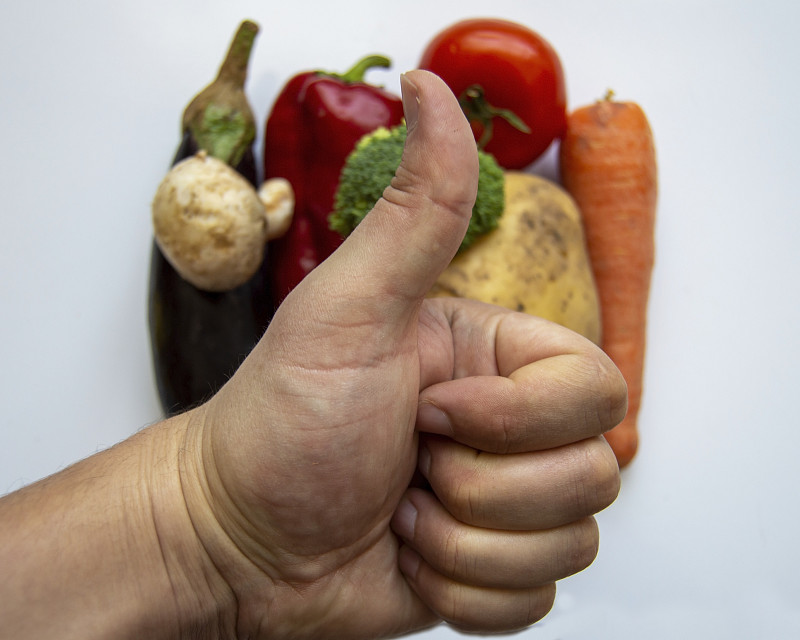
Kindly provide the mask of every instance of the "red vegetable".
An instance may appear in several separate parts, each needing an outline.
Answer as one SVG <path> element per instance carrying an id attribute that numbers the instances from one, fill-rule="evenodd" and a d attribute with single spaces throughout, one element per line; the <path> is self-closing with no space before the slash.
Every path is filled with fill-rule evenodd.
<path id="1" fill-rule="evenodd" d="M 290 181 L 295 193 L 295 211 L 291 225 L 285 236 L 269 242 L 268 259 L 273 293 L 278 303 L 315 267 L 332 253 L 343 241 L 342 236 L 329 228 L 328 221 L 341 170 L 347 156 L 361 137 L 381 126 L 391 127 L 401 122 L 403 115 L 402 101 L 398 96 L 363 81 L 365 72 L 375 66 L 388 67 L 391 61 L 381 56 L 368 56 L 343 75 L 316 71 L 299 73 L 287 83 L 277 98 L 266 123 L 264 146 L 264 178 L 283 177 Z"/>
<path id="2" fill-rule="evenodd" d="M 505 20 L 480 18 L 458 22 L 438 34 L 424 50 L 419 66 L 438 74 L 459 98 L 469 103 L 466 113 L 477 112 L 477 117 L 471 119 L 476 138 L 480 142 L 488 126 L 492 137 L 484 147 L 505 169 L 522 169 L 541 156 L 555 139 L 563 135 L 566 124 L 566 92 L 562 65 L 553 47 L 535 32 L 522 25 Z M 524 123 L 522 129 L 508 121 L 509 111 Z M 477 103 L 466 94 L 472 88 L 471 93 L 477 93 Z M 492 108 L 502 113 L 493 113 Z"/>

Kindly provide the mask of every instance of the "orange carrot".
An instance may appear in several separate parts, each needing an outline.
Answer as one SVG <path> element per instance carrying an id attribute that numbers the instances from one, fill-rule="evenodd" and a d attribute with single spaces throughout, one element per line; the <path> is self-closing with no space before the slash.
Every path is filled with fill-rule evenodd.
<path id="1" fill-rule="evenodd" d="M 640 404 L 645 351 L 647 309 L 654 258 L 654 224 L 658 189 L 656 159 L 652 132 L 645 114 L 637 104 L 630 102 L 614 102 L 609 94 L 604 100 L 575 110 L 568 118 L 567 130 L 560 149 L 560 170 L 563 184 L 576 201 L 583 216 L 588 250 L 600 298 L 602 325 L 602 347 L 622 373 L 628 385 L 628 412 L 623 422 L 607 433 L 606 437 L 622 468 L 632 460 L 638 448 L 637 416 Z"/>

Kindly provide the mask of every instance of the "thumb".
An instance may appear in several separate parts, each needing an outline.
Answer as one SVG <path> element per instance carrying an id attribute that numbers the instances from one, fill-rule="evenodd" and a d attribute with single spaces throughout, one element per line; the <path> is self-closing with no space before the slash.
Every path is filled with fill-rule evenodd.
<path id="1" fill-rule="evenodd" d="M 392 299 L 403 304 L 422 299 L 456 253 L 465 234 L 476 197 L 479 173 L 477 147 L 470 127 L 455 96 L 441 79 L 428 71 L 414 70 L 400 77 L 408 135 L 400 166 L 382 197 L 326 265 L 339 273 L 338 283 L 353 288 L 345 295 L 388 302 Z M 341 278 L 346 273 L 354 276 Z"/>

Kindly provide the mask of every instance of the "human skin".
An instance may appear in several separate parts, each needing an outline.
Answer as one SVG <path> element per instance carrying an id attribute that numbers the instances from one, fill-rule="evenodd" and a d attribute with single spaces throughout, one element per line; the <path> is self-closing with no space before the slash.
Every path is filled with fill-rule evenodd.
<path id="1" fill-rule="evenodd" d="M 598 534 L 593 515 L 613 502 L 620 486 L 615 457 L 601 435 L 624 417 L 627 391 L 618 371 L 598 348 L 580 336 L 544 320 L 471 301 L 452 299 L 425 300 L 425 294 L 455 253 L 465 232 L 477 186 L 477 157 L 473 136 L 453 94 L 432 74 L 415 70 L 402 78 L 409 135 L 403 162 L 381 201 L 337 251 L 306 278 L 284 301 L 263 338 L 233 377 L 211 400 L 195 409 L 145 429 L 124 442 L 0 500 L 0 620 L 0 637 L 121 638 L 369 638 L 398 636 L 445 621 L 468 632 L 499 632 L 520 629 L 543 617 L 552 606 L 556 581 L 588 566 L 597 554 Z"/>

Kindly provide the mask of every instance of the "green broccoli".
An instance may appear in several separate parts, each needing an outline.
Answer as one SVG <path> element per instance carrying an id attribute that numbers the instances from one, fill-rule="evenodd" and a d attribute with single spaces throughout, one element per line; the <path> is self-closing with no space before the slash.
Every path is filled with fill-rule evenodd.
<path id="1" fill-rule="evenodd" d="M 407 133 L 405 123 L 389 129 L 382 127 L 362 137 L 348 157 L 342 170 L 338 189 L 335 195 L 333 211 L 329 217 L 330 228 L 347 237 L 373 207 L 390 183 L 400 163 Z M 479 150 L 479 182 L 476 200 L 467 232 L 459 250 L 465 249 L 484 233 L 496 228 L 504 209 L 504 173 L 492 155 Z"/>

